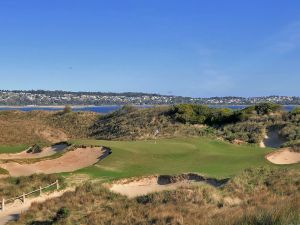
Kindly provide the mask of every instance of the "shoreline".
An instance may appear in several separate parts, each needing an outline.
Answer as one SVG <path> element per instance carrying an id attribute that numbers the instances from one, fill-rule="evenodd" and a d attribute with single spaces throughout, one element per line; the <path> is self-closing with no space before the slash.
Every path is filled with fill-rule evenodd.
<path id="1" fill-rule="evenodd" d="M 65 108 L 66 105 L 15 105 L 17 106 L 11 105 L 0 105 L 0 109 L 7 108 L 14 108 L 18 109 L 23 108 L 56 108 L 61 109 Z M 122 105 L 123 104 L 118 105 L 116 104 L 114 105 L 68 105 L 72 108 L 83 108 L 102 107 L 120 107 L 125 106 L 124 104 Z M 247 107 L 252 105 L 237 105 L 223 104 L 217 105 L 219 104 L 214 104 L 212 105 L 207 105 L 205 106 L 212 107 L 217 107 L 215 106 L 222 107 L 226 107 L 230 106 L 235 107 Z M 133 106 L 137 106 L 141 107 L 146 106 L 167 106 L 166 104 L 162 105 L 150 104 L 148 105 L 131 105 Z M 287 106 L 295 107 L 299 107 L 300 105 L 280 105 L 284 107 Z M 169 104 L 172 105 L 174 104 Z"/>
<path id="2" fill-rule="evenodd" d="M 10 108 L 14 109 L 14 108 L 18 109 L 23 108 L 56 108 L 61 109 L 65 108 L 65 105 L 29 105 L 19 106 L 21 105 L 15 106 L 11 105 L 7 106 L 3 105 L 0 105 L 0 109 L 7 108 L 11 109 Z M 101 106 L 95 105 L 70 105 L 72 109 L 73 108 L 84 108 L 101 107 L 106 107 L 123 106 L 121 105 L 99 105 Z"/>

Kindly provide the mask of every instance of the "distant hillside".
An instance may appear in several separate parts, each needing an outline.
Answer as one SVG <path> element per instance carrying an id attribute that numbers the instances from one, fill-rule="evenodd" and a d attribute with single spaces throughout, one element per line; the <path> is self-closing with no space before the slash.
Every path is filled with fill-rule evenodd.
<path id="1" fill-rule="evenodd" d="M 115 112 L 110 114 L 99 116 L 98 120 L 89 129 L 89 135 L 94 138 L 100 139 L 119 140 L 128 140 L 151 139 L 166 137 L 195 136 L 217 136 L 222 139 L 235 143 L 260 143 L 263 139 L 267 130 L 275 130 L 288 144 L 297 146 L 300 138 L 300 132 L 299 128 L 300 120 L 300 109 L 296 108 L 290 112 L 285 112 L 280 105 L 269 103 L 262 103 L 248 107 L 242 110 L 233 110 L 226 108 L 211 108 L 202 105 L 182 104 L 171 106 L 158 107 L 142 109 L 126 106 Z"/>
<path id="2" fill-rule="evenodd" d="M 250 106 L 241 110 L 233 110 L 226 108 L 210 108 L 206 106 L 193 104 L 180 104 L 172 106 L 159 106 L 148 108 L 139 108 L 131 106 L 125 106 L 118 110 L 112 113 L 104 115 L 90 112 L 76 112 L 60 111 L 56 112 L 42 111 L 23 112 L 19 111 L 0 111 L 0 145 L 31 145 L 36 143 L 47 144 L 62 141 L 67 139 L 92 138 L 110 140 L 135 140 L 178 137 L 205 136 L 214 136 L 235 143 L 260 143 L 268 130 L 275 130 L 285 141 L 287 146 L 294 146 L 295 149 L 299 149 L 300 133 L 300 107 L 296 108 L 290 112 L 284 111 L 280 105 L 269 103 L 261 103 L 254 106 Z"/>
<path id="3" fill-rule="evenodd" d="M 68 104 L 73 105 L 129 105 L 127 104 L 136 105 L 170 105 L 183 103 L 211 105 L 252 105 L 261 102 L 271 102 L 284 105 L 300 105 L 300 97 L 284 96 L 276 96 L 250 97 L 248 98 L 231 96 L 223 97 L 197 98 L 177 96 L 164 95 L 134 92 L 116 93 L 92 92 L 79 92 L 57 91 L 34 90 L 28 91 L 24 91 L 16 90 L 12 91 L 8 90 L 0 90 L 0 105 L 54 105 L 64 105 Z"/>

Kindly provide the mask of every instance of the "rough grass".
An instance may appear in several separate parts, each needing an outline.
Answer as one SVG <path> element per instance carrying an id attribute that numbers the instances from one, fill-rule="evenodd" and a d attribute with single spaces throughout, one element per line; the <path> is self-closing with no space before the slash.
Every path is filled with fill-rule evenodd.
<path id="1" fill-rule="evenodd" d="M 63 140 L 62 136 L 66 137 L 79 138 L 88 137 L 88 132 L 89 128 L 97 118 L 98 114 L 87 112 L 73 112 L 67 113 L 43 111 L 33 111 L 29 112 L 15 111 L 0 111 L 0 145 L 25 145 L 30 146 L 38 143 L 42 145 L 47 145 Z"/>
<path id="2" fill-rule="evenodd" d="M 299 171 L 280 169 L 259 168 L 246 171 L 234 178 L 233 183 L 226 184 L 223 188 L 217 189 L 207 185 L 193 186 L 180 188 L 176 190 L 151 194 L 134 199 L 130 199 L 110 192 L 99 183 L 88 183 L 76 189 L 75 193 L 66 193 L 61 198 L 53 199 L 41 204 L 33 204 L 29 211 L 21 215 L 20 220 L 9 224 L 72 224 L 76 225 L 83 224 L 95 225 L 102 224 L 137 224 L 141 225 L 156 224 L 172 224 L 181 225 L 185 224 L 214 225 L 270 225 L 299 224 L 300 220 L 300 194 L 299 196 L 300 182 Z M 238 188 L 232 184 L 237 181 L 243 181 Z M 255 187 L 250 191 L 244 192 L 248 185 Z M 294 178 L 292 181 L 286 175 L 286 174 Z M 278 179 L 285 182 L 277 182 Z M 284 192 L 280 191 L 283 189 L 287 190 Z"/>
<path id="3" fill-rule="evenodd" d="M 9 174 L 8 171 L 2 168 L 0 168 L 0 175 L 8 175 Z"/>
<path id="4" fill-rule="evenodd" d="M 254 146 L 244 145 L 235 145 L 220 141 L 204 138 L 177 138 L 175 139 L 168 139 L 137 141 L 108 141 L 86 140 L 79 140 L 73 141 L 73 143 L 91 145 L 101 145 L 111 148 L 112 154 L 95 165 L 78 171 L 78 173 L 86 173 L 94 177 L 106 179 L 116 179 L 126 177 L 130 177 L 157 174 L 176 174 L 188 172 L 196 172 L 210 177 L 221 178 L 229 177 L 244 169 L 264 165 L 272 165 L 264 159 L 264 155 L 272 150 L 268 149 L 262 149 Z"/>
<path id="5" fill-rule="evenodd" d="M 90 127 L 92 127 L 95 122 L 99 117 L 99 114 L 92 112 L 73 112 L 65 113 L 60 112 L 52 114 L 51 115 L 47 117 L 46 122 L 50 125 L 56 128 L 61 129 L 69 135 L 69 137 L 74 138 L 84 138 L 89 136 L 90 131 Z"/>
<path id="6" fill-rule="evenodd" d="M 90 136 L 97 139 L 112 140 L 140 140 L 160 138 L 165 138 L 185 136 L 203 136 L 214 130 L 212 128 L 208 130 L 202 127 L 177 122 L 168 115 L 169 113 L 170 107 L 158 107 L 142 109 L 131 107 L 123 107 L 123 108 L 113 113 L 99 117 L 99 118 L 90 129 Z"/>
<path id="7" fill-rule="evenodd" d="M 3 196 L 6 199 L 13 197 L 16 197 L 22 194 L 23 192 L 26 193 L 30 192 L 39 188 L 40 186 L 43 187 L 55 182 L 57 180 L 59 180 L 59 182 L 62 187 L 66 185 L 65 184 L 64 180 L 61 176 L 55 175 L 53 175 L 35 174 L 27 177 L 20 177 L 16 178 L 10 177 L 0 179 L 0 198 L 1 200 Z"/>

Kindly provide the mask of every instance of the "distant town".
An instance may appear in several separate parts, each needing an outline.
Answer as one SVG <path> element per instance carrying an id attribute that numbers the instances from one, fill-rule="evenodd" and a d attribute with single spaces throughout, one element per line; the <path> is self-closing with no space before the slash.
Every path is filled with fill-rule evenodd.
<path id="1" fill-rule="evenodd" d="M 284 105 L 300 105 L 300 97 L 286 96 L 278 96 L 246 97 L 220 97 L 198 98 L 165 95 L 141 93 L 132 92 L 120 93 L 89 92 L 79 92 L 57 91 L 33 90 L 29 91 L 11 90 L 0 90 L 0 105 L 5 106 L 19 106 L 34 105 L 38 106 L 41 105 L 45 106 L 60 105 L 115 105 L 124 105 L 128 104 L 137 105 L 166 105 L 182 103 L 189 103 L 211 105 L 251 105 L 260 102 L 271 102 Z"/>

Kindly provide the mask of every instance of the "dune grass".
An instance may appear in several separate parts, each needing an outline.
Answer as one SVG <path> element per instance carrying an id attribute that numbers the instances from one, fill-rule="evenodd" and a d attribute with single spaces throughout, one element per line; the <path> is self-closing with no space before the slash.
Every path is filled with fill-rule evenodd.
<path id="1" fill-rule="evenodd" d="M 85 224 L 93 225 L 106 224 L 117 225 L 124 224 L 147 225 L 152 224 L 161 225 L 165 224 L 176 225 L 276 225 L 300 224 L 300 206 L 299 179 L 300 171 L 260 167 L 241 172 L 221 188 L 216 188 L 206 184 L 186 186 L 173 190 L 149 194 L 132 199 L 111 192 L 99 182 L 87 183 L 76 188 L 76 192 L 67 192 L 60 198 L 54 198 L 42 203 L 33 203 L 29 210 L 21 214 L 19 220 L 8 224 L 54 225 Z"/>
<path id="2" fill-rule="evenodd" d="M 0 145 L 0 154 L 5 153 L 17 153 L 25 150 L 28 146 L 24 145 L 14 145 L 10 146 L 6 145 Z"/>
<path id="3" fill-rule="evenodd" d="M 206 138 L 177 138 L 175 139 L 169 139 L 138 141 L 113 141 L 91 140 L 73 140 L 72 143 L 79 144 L 102 145 L 112 149 L 112 154 L 95 165 L 77 171 L 77 173 L 86 173 L 94 177 L 105 179 L 115 179 L 135 176 L 139 176 L 157 174 L 175 174 L 187 172 L 196 172 L 208 176 L 218 178 L 223 178 L 230 177 L 245 169 L 265 165 L 273 166 L 264 157 L 266 153 L 272 151 L 272 149 L 262 149 L 255 146 L 245 145 L 235 145 Z"/>

